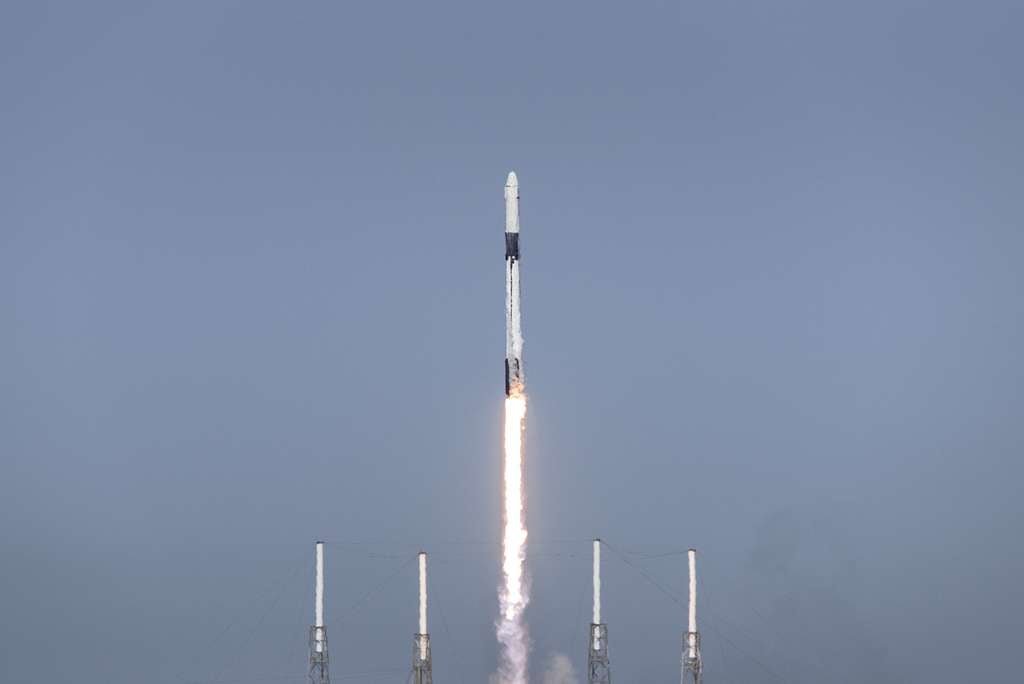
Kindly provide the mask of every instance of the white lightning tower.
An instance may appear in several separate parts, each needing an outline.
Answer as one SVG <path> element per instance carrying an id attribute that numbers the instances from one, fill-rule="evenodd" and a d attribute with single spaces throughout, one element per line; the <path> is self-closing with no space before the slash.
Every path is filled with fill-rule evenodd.
<path id="1" fill-rule="evenodd" d="M 324 542 L 318 540 L 315 544 L 315 580 L 314 603 L 314 623 L 310 629 L 310 665 L 309 678 L 313 684 L 329 684 L 329 664 L 326 629 L 324 618 Z"/>
<path id="2" fill-rule="evenodd" d="M 611 680 L 608 641 L 607 625 L 601 622 L 601 588 L 600 564 L 601 540 L 596 538 L 593 542 L 593 615 L 589 630 L 588 665 L 588 684 L 610 684 Z"/>
<path id="3" fill-rule="evenodd" d="M 414 638 L 413 661 L 413 678 L 414 684 L 432 684 L 432 660 L 429 635 L 427 627 L 427 592 L 426 569 L 427 554 L 421 551 L 418 556 L 419 576 L 419 630 Z"/>
<path id="4" fill-rule="evenodd" d="M 692 683 L 697 684 L 702 681 L 702 662 L 700 648 L 700 635 L 697 629 L 696 614 L 696 550 L 691 548 L 688 552 L 689 578 L 688 629 L 683 639 L 682 673 L 681 680 L 682 684 Z"/>

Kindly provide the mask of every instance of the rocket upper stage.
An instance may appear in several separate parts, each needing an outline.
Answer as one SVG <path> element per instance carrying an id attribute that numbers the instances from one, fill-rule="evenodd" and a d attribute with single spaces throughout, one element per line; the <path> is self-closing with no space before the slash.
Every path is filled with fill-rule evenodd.
<path id="1" fill-rule="evenodd" d="M 506 334 L 505 385 L 506 397 L 521 393 L 525 383 L 522 368 L 522 348 L 523 342 L 521 330 L 519 266 L 519 202 L 518 182 L 515 172 L 510 172 L 504 190 L 506 216 L 505 225 L 506 267 Z"/>
<path id="2" fill-rule="evenodd" d="M 513 171 L 508 174 L 504 194 L 506 205 L 506 233 L 519 233 L 519 228 L 518 199 L 519 199 L 517 174 Z"/>
<path id="3" fill-rule="evenodd" d="M 505 233 L 506 259 L 519 259 L 519 249 L 518 240 L 519 236 L 518 191 L 518 182 L 515 172 L 509 172 L 504 192 L 506 211 Z"/>

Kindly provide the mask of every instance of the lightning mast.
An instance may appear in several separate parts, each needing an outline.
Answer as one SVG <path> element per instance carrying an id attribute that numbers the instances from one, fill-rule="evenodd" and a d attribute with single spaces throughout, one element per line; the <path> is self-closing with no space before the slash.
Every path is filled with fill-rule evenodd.
<path id="1" fill-rule="evenodd" d="M 310 664 L 309 677 L 312 684 L 329 684 L 329 664 L 326 629 L 324 621 L 324 542 L 318 540 L 315 544 L 315 581 L 314 604 L 314 623 L 310 628 L 309 642 L 310 648 Z"/>
<path id="2" fill-rule="evenodd" d="M 426 566 L 427 554 L 421 551 L 418 556 L 419 574 L 419 632 L 414 636 L 413 659 L 413 684 L 432 684 L 432 659 L 429 634 L 427 628 L 427 599 Z"/>
<path id="3" fill-rule="evenodd" d="M 601 593 L 600 558 L 601 540 L 596 538 L 593 542 L 593 615 L 589 630 L 588 665 L 588 684 L 611 684 L 607 625 L 601 622 Z"/>
<path id="4" fill-rule="evenodd" d="M 681 684 L 693 683 L 698 684 L 702 681 L 702 660 L 700 650 L 700 637 L 696 622 L 696 550 L 691 548 L 688 552 L 689 579 L 688 629 L 683 638 L 683 648 Z"/>

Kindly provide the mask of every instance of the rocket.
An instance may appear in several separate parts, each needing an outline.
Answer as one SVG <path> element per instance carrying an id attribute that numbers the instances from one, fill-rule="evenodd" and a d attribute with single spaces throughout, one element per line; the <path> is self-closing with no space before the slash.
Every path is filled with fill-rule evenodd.
<path id="1" fill-rule="evenodd" d="M 506 281 L 506 335 L 505 388 L 506 396 L 518 395 L 523 391 L 525 383 L 522 362 L 522 351 L 523 341 L 521 329 L 520 301 L 519 244 L 519 197 L 517 176 L 514 171 L 509 173 L 504 190 L 505 204 L 505 243 Z"/>

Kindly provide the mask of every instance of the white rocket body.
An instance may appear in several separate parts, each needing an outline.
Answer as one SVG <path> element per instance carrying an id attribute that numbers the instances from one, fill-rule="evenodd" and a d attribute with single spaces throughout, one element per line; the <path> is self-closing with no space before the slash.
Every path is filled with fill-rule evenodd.
<path id="1" fill-rule="evenodd" d="M 519 195 L 517 178 L 515 172 L 509 172 L 504 192 L 506 216 L 505 225 L 506 259 L 506 336 L 505 383 L 507 396 L 521 393 L 525 383 L 522 365 L 522 355 L 523 339 L 521 329 L 519 253 Z"/>

